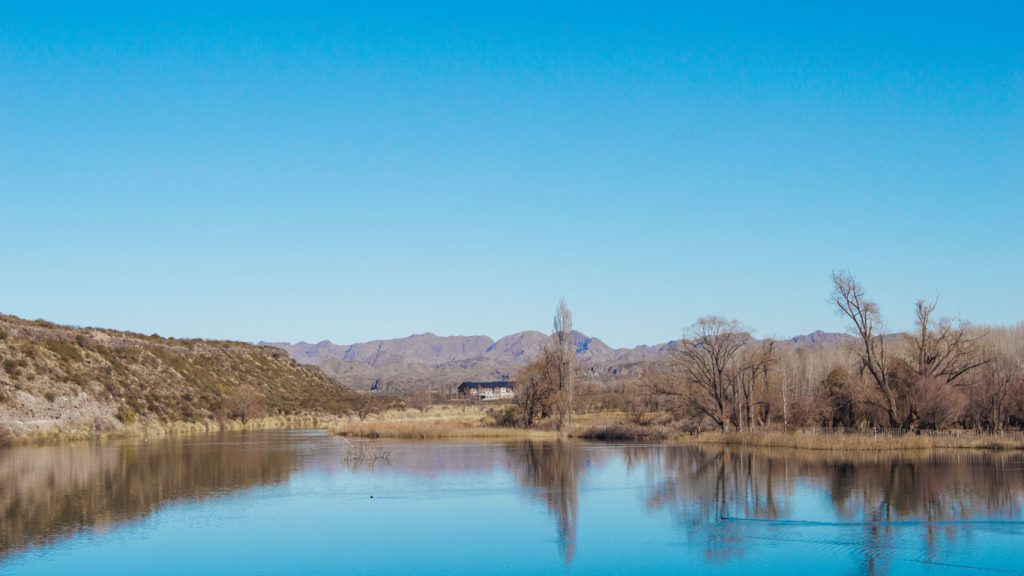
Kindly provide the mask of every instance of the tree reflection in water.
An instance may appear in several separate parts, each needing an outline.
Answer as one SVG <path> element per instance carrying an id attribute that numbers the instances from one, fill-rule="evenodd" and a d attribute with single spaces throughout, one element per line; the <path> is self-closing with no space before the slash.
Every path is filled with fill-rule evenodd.
<path id="1" fill-rule="evenodd" d="M 354 486 L 380 487 L 411 499 L 432 498 L 432 490 L 453 490 L 446 495 L 466 493 L 479 498 L 476 482 L 497 476 L 514 482 L 527 497 L 542 502 L 555 525 L 561 558 L 569 566 L 577 555 L 577 525 L 583 507 L 591 535 L 607 538 L 616 528 L 602 510 L 587 509 L 610 501 L 644 509 L 652 521 L 640 525 L 663 533 L 666 514 L 706 563 L 717 564 L 766 552 L 765 541 L 775 550 L 804 550 L 821 546 L 857 561 L 856 573 L 887 574 L 894 559 L 928 563 L 949 561 L 953 547 L 964 548 L 972 534 L 990 534 L 992 520 L 1019 522 L 1024 504 L 1024 456 L 1018 453 L 922 452 L 913 454 L 845 453 L 754 450 L 685 446 L 622 446 L 553 442 L 485 443 L 405 442 L 382 443 L 380 449 L 395 452 L 391 465 L 370 468 L 345 465 L 346 443 L 321 435 L 310 441 L 300 433 L 276 432 L 159 441 L 16 448 L 0 451 L 0 559 L 26 546 L 45 544 L 83 529 L 101 528 L 148 515 L 172 501 L 197 500 L 255 486 L 287 482 L 295 471 L 310 469 L 338 476 L 333 492 L 304 494 L 318 504 L 334 504 Z M 622 492 L 588 499 L 584 481 L 588 474 Z M 577 565 L 615 552 L 587 549 Z M 665 558 L 668 563 L 679 557 L 673 547 Z M 439 543 L 447 542 L 449 535 L 436 534 Z M 636 538 L 657 536 L 637 531 Z M 417 529 L 403 524 L 395 530 Z M 424 482 L 403 483 L 410 477 Z"/>
<path id="2" fill-rule="evenodd" d="M 863 553 L 862 573 L 887 573 L 898 526 L 919 531 L 925 562 L 932 561 L 942 538 L 946 544 L 971 532 L 974 520 L 1020 520 L 1023 500 L 1022 475 L 1024 460 L 1020 454 L 997 454 L 965 452 L 901 454 L 844 454 L 695 447 L 640 447 L 627 449 L 626 460 L 631 467 L 644 466 L 648 481 L 648 510 L 669 510 L 690 539 L 704 540 L 707 558 L 723 560 L 743 555 L 744 535 L 752 533 L 744 522 L 765 520 L 782 529 L 788 525 L 843 525 L 862 528 L 862 541 L 849 543 Z M 827 493 L 833 519 L 811 521 L 800 517 L 791 500 L 799 483 Z"/>
<path id="3" fill-rule="evenodd" d="M 588 464 L 588 460 L 580 446 L 569 441 L 543 442 L 526 441 L 507 445 L 510 469 L 521 486 L 529 488 L 535 497 L 544 501 L 556 521 L 560 549 L 566 564 L 571 564 L 575 553 L 579 500 L 579 482 Z"/>
<path id="4" fill-rule="evenodd" d="M 75 444 L 47 447 L 17 447 L 0 451 L 0 558 L 26 546 L 43 544 L 83 529 L 104 527 L 150 514 L 169 502 L 199 499 L 259 485 L 273 484 L 285 481 L 296 467 L 300 452 L 289 448 L 295 441 L 282 435 L 263 435 L 257 432 L 224 434 L 217 439 L 205 438 L 201 441 L 178 439 L 144 442 Z"/>

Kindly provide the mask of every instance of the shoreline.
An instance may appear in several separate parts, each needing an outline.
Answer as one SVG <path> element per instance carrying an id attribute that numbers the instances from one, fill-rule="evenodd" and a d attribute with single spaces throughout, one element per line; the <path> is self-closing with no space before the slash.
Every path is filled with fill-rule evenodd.
<path id="1" fill-rule="evenodd" d="M 827 451 L 855 451 L 876 452 L 945 449 L 1001 451 L 1024 450 L 1024 433 L 1013 432 L 1000 434 L 961 430 L 896 434 L 867 432 L 828 432 L 808 430 L 742 432 L 705 432 L 690 434 L 666 425 L 640 425 L 624 422 L 621 413 L 604 413 L 585 415 L 561 433 L 548 425 L 530 429 L 496 426 L 482 409 L 436 407 L 421 413 L 409 410 L 392 412 L 364 421 L 341 421 L 325 428 L 336 436 L 372 439 L 413 439 L 417 440 L 476 439 L 533 439 L 544 440 L 575 439 L 602 442 L 638 442 L 667 445 L 707 445 Z"/>
<path id="2" fill-rule="evenodd" d="M 441 406 L 422 412 L 408 409 L 381 414 L 362 420 L 328 414 L 308 414 L 254 418 L 244 423 L 239 420 L 207 420 L 196 422 L 143 422 L 108 430 L 97 430 L 86 426 L 33 428 L 23 424 L 20 433 L 9 423 L 0 423 L 0 448 L 13 446 L 54 445 L 69 442 L 183 436 L 247 430 L 299 429 L 322 430 L 334 436 L 349 438 L 396 440 L 528 440 L 551 441 L 566 439 L 613 443 L 638 442 L 664 446 L 698 445 L 801 450 L 823 452 L 875 452 L 945 450 L 1024 451 L 1024 433 L 1012 432 L 1002 434 L 965 431 L 907 433 L 898 435 L 868 432 L 829 432 L 805 430 L 745 432 L 721 432 L 713 431 L 690 434 L 662 425 L 640 425 L 623 422 L 617 413 L 587 414 L 561 432 L 548 423 L 531 429 L 495 425 L 483 408 Z"/>
<path id="3" fill-rule="evenodd" d="M 7 447 L 60 445 L 64 443 L 142 438 L 161 438 L 246 430 L 305 429 L 325 430 L 342 419 L 338 416 L 327 414 L 304 414 L 289 416 L 270 416 L 251 419 L 244 423 L 239 420 L 205 420 L 194 422 L 175 421 L 171 422 L 146 422 L 123 426 L 115 429 L 99 430 L 84 425 L 67 427 L 53 426 L 43 428 L 24 425 L 24 432 L 12 431 L 12 423 L 0 423 L 0 449 Z"/>
<path id="4" fill-rule="evenodd" d="M 798 431 L 757 434 L 708 432 L 695 435 L 683 434 L 666 437 L 658 431 L 635 435 L 608 433 L 587 428 L 559 432 L 552 430 L 533 430 L 487 426 L 471 427 L 395 426 L 384 423 L 371 423 L 362 425 L 343 424 L 337 428 L 327 428 L 328 432 L 341 437 L 369 439 L 450 440 L 554 440 L 565 439 L 610 443 L 640 442 L 646 444 L 670 446 L 714 446 L 830 452 L 890 452 L 944 450 L 1014 451 L 1024 450 L 1024 439 L 992 435 L 980 435 L 962 439 L 910 435 L 900 438 L 892 438 L 863 433 L 825 435 Z"/>
<path id="5" fill-rule="evenodd" d="M 909 433 L 899 436 L 894 436 L 869 432 L 841 433 L 826 433 L 805 430 L 753 432 L 706 432 L 695 435 L 685 435 L 676 439 L 674 443 L 696 445 L 715 445 L 735 447 L 772 448 L 827 452 L 834 451 L 853 451 L 876 452 L 901 451 L 958 450 L 1009 451 L 1024 450 L 1024 435 L 1016 434 L 1006 435 L 965 431 L 961 434 L 921 434 Z"/>

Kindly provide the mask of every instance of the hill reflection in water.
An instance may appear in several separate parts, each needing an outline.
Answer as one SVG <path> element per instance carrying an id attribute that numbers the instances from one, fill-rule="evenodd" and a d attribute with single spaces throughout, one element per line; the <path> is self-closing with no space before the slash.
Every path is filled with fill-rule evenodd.
<path id="1" fill-rule="evenodd" d="M 42 447 L 17 447 L 0 451 L 0 556 L 27 545 L 37 545 L 84 528 L 104 528 L 153 513 L 166 503 L 181 500 L 196 500 L 261 485 L 284 482 L 299 464 L 300 455 L 292 435 L 258 432 L 228 433 L 214 437 L 102 443 L 81 443 Z"/>
<path id="2" fill-rule="evenodd" d="M 556 566 L 582 573 L 648 572 L 742 573 L 756 567 L 766 574 L 783 573 L 798 559 L 806 572 L 842 565 L 844 572 L 878 574 L 986 568 L 1016 571 L 1024 559 L 1021 517 L 1024 500 L 1024 456 L 1014 453 L 940 452 L 906 454 L 822 453 L 677 446 L 600 445 L 571 442 L 373 442 L 391 454 L 390 462 L 363 467 L 345 459 L 346 442 L 319 433 L 278 431 L 156 441 L 17 448 L 0 451 L 0 574 L 38 574 L 91 559 L 103 566 L 102 554 L 132 554 L 144 561 L 156 551 L 164 555 L 164 574 L 185 568 L 186 557 L 160 549 L 161 539 L 173 535 L 186 552 L 210 564 L 187 566 L 189 573 L 241 573 L 257 567 L 267 573 L 401 573 L 410 569 L 457 574 L 549 573 Z M 223 537 L 225 557 L 241 542 L 251 557 L 219 558 L 211 539 Z M 64 546 L 80 533 L 90 535 L 86 545 Z M 173 515 L 165 511 L 171 503 L 184 503 Z M 107 532 L 123 534 L 114 548 Z M 163 518 L 155 526 L 137 520 Z"/>

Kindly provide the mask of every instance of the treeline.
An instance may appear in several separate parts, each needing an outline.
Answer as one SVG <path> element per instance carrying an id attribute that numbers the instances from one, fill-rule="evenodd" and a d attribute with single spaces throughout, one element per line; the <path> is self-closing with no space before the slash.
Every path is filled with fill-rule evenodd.
<path id="1" fill-rule="evenodd" d="M 709 315 L 688 327 L 684 339 L 676 342 L 665 359 L 645 366 L 642 376 L 600 387 L 579 376 L 567 385 L 560 376 L 558 344 L 516 374 L 516 421 L 525 427 L 560 414 L 565 408 L 565 398 L 576 398 L 572 411 L 622 410 L 632 424 L 642 425 L 655 421 L 690 430 L 748 431 L 805 428 L 848 429 L 968 429 L 994 431 L 1024 428 L 1024 323 L 1010 328 L 977 327 L 962 319 L 937 317 L 937 301 L 919 300 L 915 303 L 916 324 L 912 333 L 886 333 L 880 309 L 853 275 L 833 273 L 831 303 L 848 322 L 850 336 L 812 345 L 756 338 L 739 322 Z"/>

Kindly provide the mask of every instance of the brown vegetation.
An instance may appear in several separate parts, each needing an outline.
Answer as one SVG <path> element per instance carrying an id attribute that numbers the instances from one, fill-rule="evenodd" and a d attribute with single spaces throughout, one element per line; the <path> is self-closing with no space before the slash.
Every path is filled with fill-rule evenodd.
<path id="1" fill-rule="evenodd" d="M 494 419 L 494 414 L 479 406 L 435 406 L 425 411 L 410 409 L 394 409 L 380 414 L 372 420 L 350 420 L 332 425 L 327 428 L 337 435 L 368 438 L 447 439 L 524 438 L 556 438 L 553 430 L 530 430 L 498 424 Z"/>
<path id="2" fill-rule="evenodd" d="M 314 413 L 343 415 L 351 409 L 356 394 L 314 368 L 297 364 L 279 349 L 236 342 L 174 339 L 101 329 L 64 327 L 41 321 L 31 321 L 0 315 L 0 328 L 5 336 L 0 343 L 0 421 L 12 436 L 77 437 L 156 429 L 169 424 L 195 424 L 199 429 L 224 418 L 245 422 L 263 416 L 282 419 Z"/>
<path id="3" fill-rule="evenodd" d="M 689 328 L 687 337 L 675 351 L 670 361 L 661 368 L 668 376 L 652 380 L 656 393 L 676 399 L 681 402 L 694 418 L 707 417 L 724 433 L 733 427 L 753 426 L 756 418 L 759 424 L 767 423 L 759 415 L 771 413 L 766 410 L 758 409 L 759 416 L 755 418 L 754 408 L 760 404 L 755 401 L 758 383 L 766 383 L 768 366 L 771 362 L 772 342 L 758 343 L 736 322 L 712 316 L 703 318 Z"/>
<path id="4" fill-rule="evenodd" d="M 598 439 L 650 440 L 683 436 L 688 441 L 739 443 L 764 446 L 910 448 L 941 446 L 1016 447 L 1022 443 L 1004 431 L 1024 429 L 1024 326 L 980 329 L 958 319 L 936 318 L 936 301 L 916 301 L 916 326 L 912 333 L 886 333 L 881 312 L 852 275 L 837 273 L 832 276 L 832 304 L 850 324 L 850 335 L 815 341 L 757 339 L 737 321 L 710 316 L 693 323 L 683 340 L 667 345 L 667 353 L 638 362 L 629 372 L 603 374 L 574 363 L 577 353 L 571 313 L 563 299 L 556 312 L 553 331 L 542 354 L 515 371 L 515 398 L 512 403 L 454 407 L 436 403 L 446 398 L 427 387 L 411 388 L 404 397 L 353 393 L 312 368 L 298 365 L 280 350 L 237 343 L 171 339 L 95 329 L 76 329 L 0 316 L 0 418 L 7 436 L 73 423 L 76 435 L 114 433 L 123 429 L 175 422 L 203 427 L 221 418 L 246 423 L 258 417 L 285 418 L 324 412 L 347 418 L 335 431 L 345 435 L 419 438 L 569 436 Z"/>
<path id="5" fill-rule="evenodd" d="M 666 360 L 645 364 L 641 378 L 626 377 L 604 385 L 580 375 L 575 413 L 591 410 L 618 411 L 623 419 L 588 430 L 569 429 L 569 434 L 592 438 L 643 439 L 650 421 L 676 434 L 717 430 L 719 434 L 702 434 L 701 441 L 724 441 L 758 445 L 909 448 L 926 447 L 1016 447 L 1022 444 L 999 433 L 1024 427 L 1024 324 L 1011 329 L 979 329 L 959 319 L 935 319 L 936 301 L 922 300 L 915 302 L 916 326 L 912 333 L 886 333 L 878 305 L 867 298 L 864 288 L 850 275 L 838 273 L 832 276 L 832 301 L 839 313 L 851 322 L 851 336 L 809 345 L 755 338 L 739 322 L 711 316 L 699 319 L 673 347 Z M 516 400 L 523 426 L 532 426 L 552 417 L 551 398 L 558 398 L 558 358 L 545 355 L 516 374 L 523 385 Z"/>
<path id="6" fill-rule="evenodd" d="M 679 442 L 698 444 L 715 444 L 772 448 L 792 448 L 812 450 L 913 450 L 947 448 L 990 449 L 1024 449 L 1024 435 L 999 435 L 966 431 L 956 431 L 952 433 L 861 432 L 851 433 L 837 433 L 829 431 L 800 430 L 791 432 L 773 431 L 734 433 L 726 434 L 709 432 L 689 437 L 680 437 Z"/>
<path id="7" fill-rule="evenodd" d="M 662 442 L 675 435 L 675 431 L 667 426 L 655 426 L 630 423 L 615 423 L 613 424 L 590 426 L 575 434 L 576 437 L 590 440 L 613 441 Z"/>
<path id="8" fill-rule="evenodd" d="M 554 350 L 550 348 L 542 356 L 518 371 L 516 375 L 516 384 L 514 401 L 518 411 L 520 422 L 525 428 L 532 428 L 538 419 L 550 416 L 556 412 L 556 406 L 558 390 L 557 385 L 560 360 Z"/>
<path id="9" fill-rule="evenodd" d="M 557 413 L 556 426 L 560 430 L 567 424 L 571 424 L 573 412 L 574 380 L 576 347 L 573 336 L 572 319 L 572 314 L 567 305 L 565 299 L 560 299 L 553 323 L 554 331 L 552 337 L 553 358 L 555 362 L 554 379 L 554 396 Z"/>
<path id="10" fill-rule="evenodd" d="M 737 322 L 709 316 L 693 325 L 668 362 L 650 367 L 644 378 L 683 429 L 766 433 L 781 428 L 772 422 L 782 422 L 781 430 L 816 428 L 869 432 L 885 429 L 901 433 L 925 430 L 974 429 L 995 432 L 1024 423 L 1020 393 L 1024 388 L 1024 328 L 980 330 L 958 319 L 935 319 L 936 302 L 919 299 L 915 306 L 917 325 L 912 334 L 886 333 L 878 305 L 867 298 L 863 287 L 849 274 L 833 274 L 832 301 L 839 313 L 851 322 L 851 340 L 809 346 L 755 339 Z"/>

